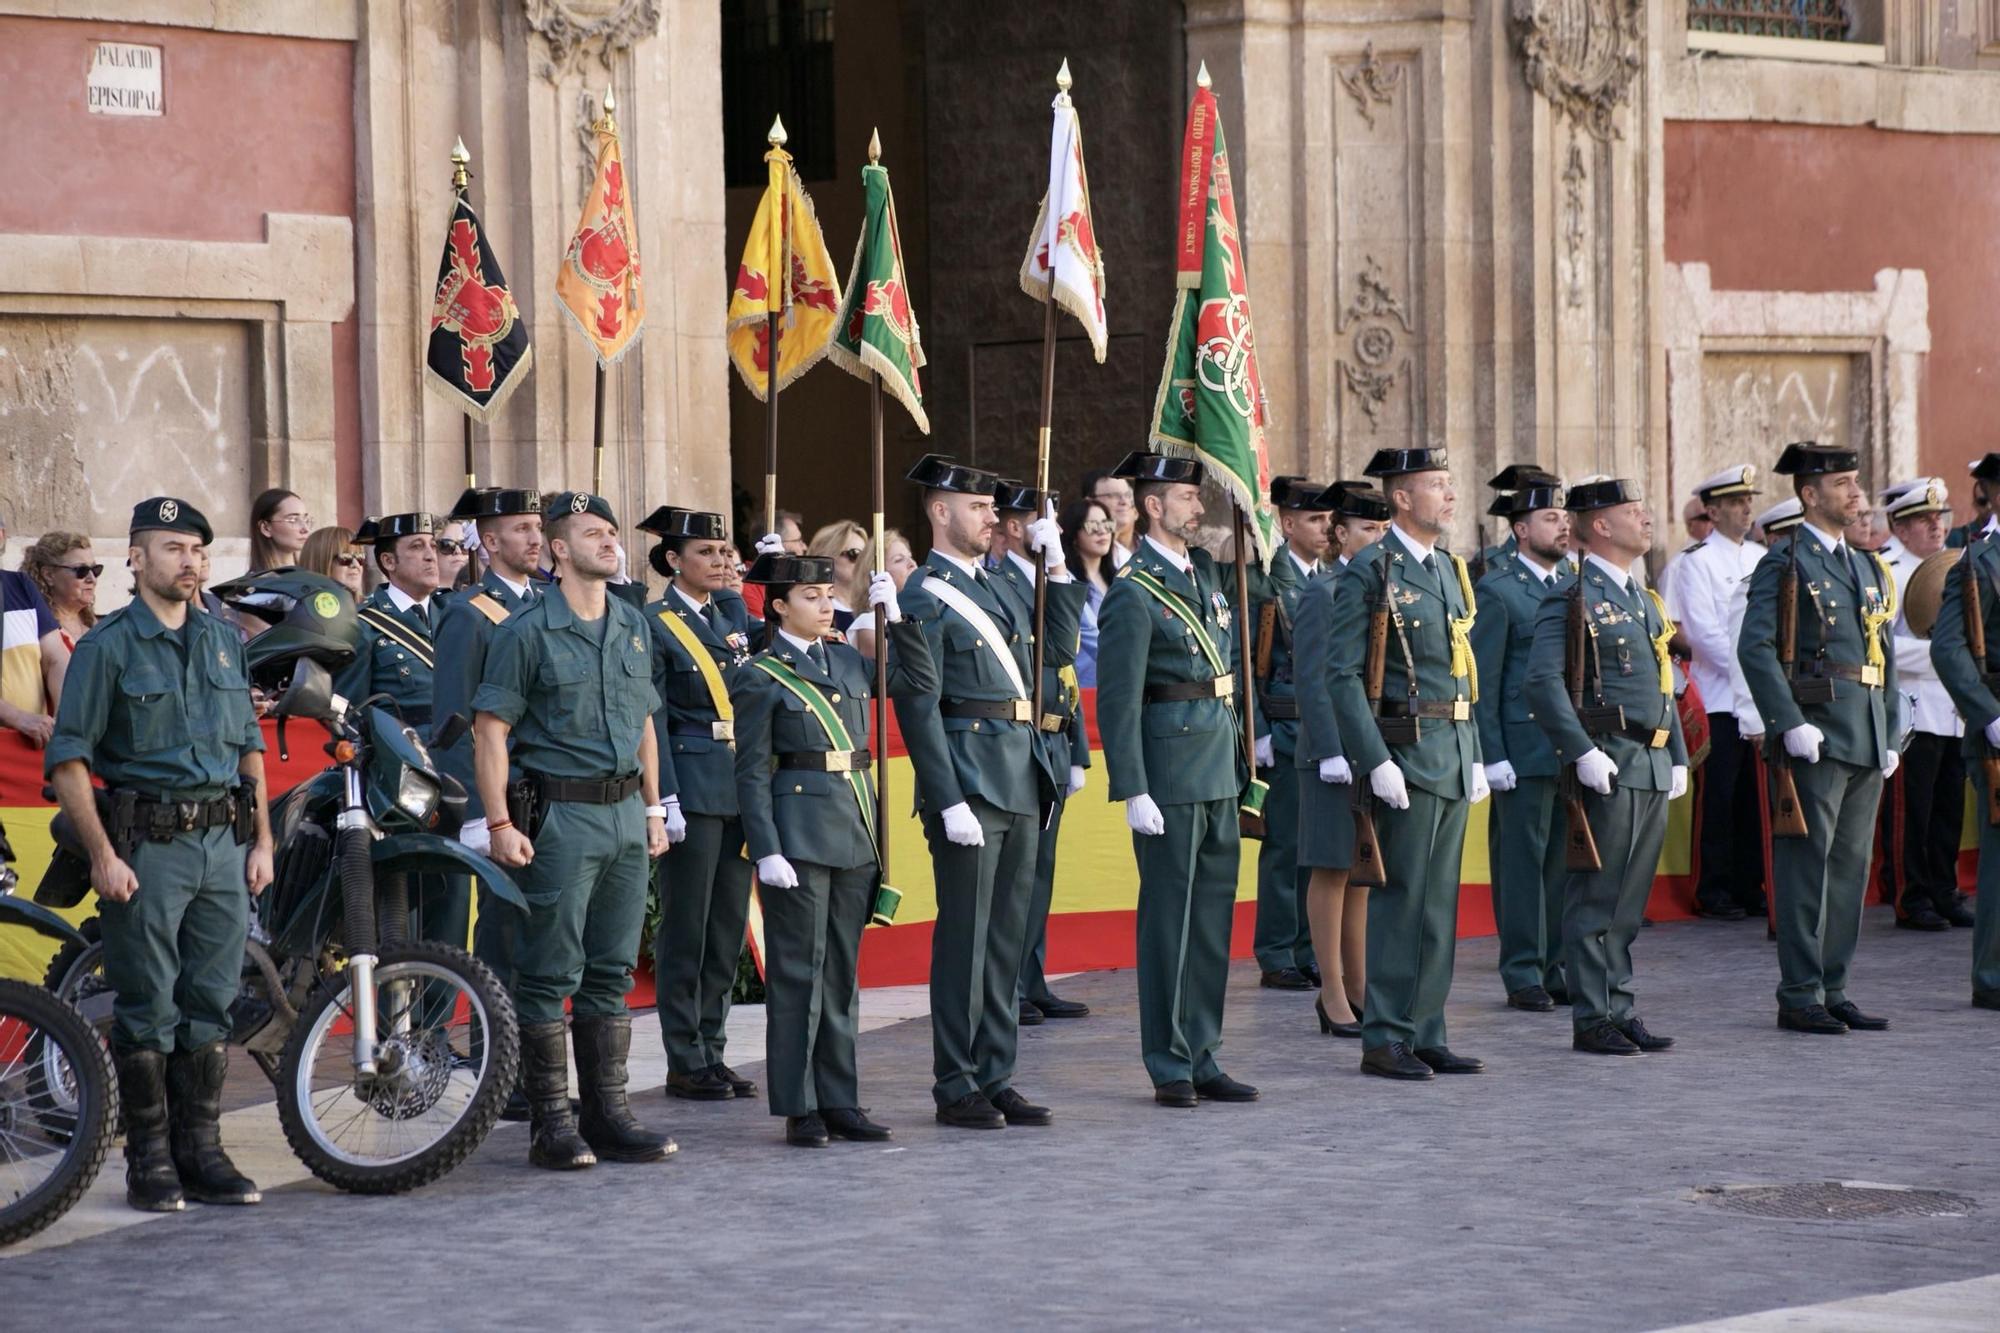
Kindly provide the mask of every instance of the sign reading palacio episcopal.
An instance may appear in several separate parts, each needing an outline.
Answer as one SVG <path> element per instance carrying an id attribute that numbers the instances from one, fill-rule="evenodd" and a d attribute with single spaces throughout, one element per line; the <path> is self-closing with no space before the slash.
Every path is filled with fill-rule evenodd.
<path id="1" fill-rule="evenodd" d="M 86 101 L 88 111 L 93 114 L 158 117 L 164 115 L 162 47 L 115 42 L 100 42 L 96 46 L 86 80 Z"/>

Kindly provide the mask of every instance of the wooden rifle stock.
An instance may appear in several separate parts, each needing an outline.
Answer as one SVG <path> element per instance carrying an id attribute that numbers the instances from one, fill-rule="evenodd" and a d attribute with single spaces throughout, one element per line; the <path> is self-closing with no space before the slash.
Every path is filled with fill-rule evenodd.
<path id="1" fill-rule="evenodd" d="M 1260 609 L 1256 627 L 1257 645 L 1255 657 L 1255 674 L 1258 681 L 1269 680 L 1276 618 L 1278 609 L 1275 592 L 1272 600 L 1266 601 Z"/>
<path id="2" fill-rule="evenodd" d="M 1988 672 L 1987 650 L 1981 602 L 1981 587 L 1977 569 L 1973 562 L 1974 551 L 1968 551 L 1961 559 L 1965 576 L 1962 588 L 1962 605 L 1968 650 L 1982 675 Z M 2000 754 L 1989 742 L 1983 745 L 1981 760 L 1986 791 L 1987 819 L 1990 827 L 2000 827 Z"/>
<path id="3" fill-rule="evenodd" d="M 1367 775 L 1357 772 L 1352 775 L 1352 799 L 1355 827 L 1355 853 L 1348 883 L 1362 887 L 1385 887 L 1387 882 L 1372 812 L 1373 798 Z M 1382 578 L 1379 594 L 1369 611 L 1367 650 L 1364 663 L 1364 691 L 1371 713 L 1378 714 L 1383 692 L 1389 619 L 1389 562 L 1385 553 L 1381 558 Z"/>
<path id="4" fill-rule="evenodd" d="M 1808 831 L 1789 757 L 1780 735 L 1773 734 L 1767 739 L 1766 754 L 1770 793 L 1770 837 L 1775 838 L 1807 838 Z M 1787 539 L 1791 542 L 1788 566 L 1780 576 L 1778 595 L 1777 658 L 1789 688 L 1795 672 L 1797 648 L 1798 579 L 1797 546 L 1802 534 L 1796 531 Z"/>
<path id="5" fill-rule="evenodd" d="M 1563 765 L 1560 789 L 1566 807 L 1567 823 L 1565 858 L 1566 869 L 1578 872 L 1595 872 L 1603 868 L 1583 797 L 1583 788 L 1573 762 Z M 1585 657 L 1588 650 L 1580 579 L 1567 593 L 1565 652 L 1565 683 L 1573 709 L 1581 716 L 1585 684 Z"/>

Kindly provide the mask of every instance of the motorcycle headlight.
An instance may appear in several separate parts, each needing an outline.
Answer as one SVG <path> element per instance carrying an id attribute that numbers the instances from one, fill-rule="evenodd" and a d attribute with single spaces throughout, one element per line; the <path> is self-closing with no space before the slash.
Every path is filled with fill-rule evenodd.
<path id="1" fill-rule="evenodd" d="M 395 804 L 404 812 L 419 822 L 426 820 L 438 805 L 442 789 L 437 781 L 422 771 L 405 764 L 401 770 Z"/>

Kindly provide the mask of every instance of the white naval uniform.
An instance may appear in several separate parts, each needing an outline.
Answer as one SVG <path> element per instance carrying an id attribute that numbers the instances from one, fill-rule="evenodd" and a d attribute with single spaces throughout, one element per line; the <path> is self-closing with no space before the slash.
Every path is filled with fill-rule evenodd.
<path id="1" fill-rule="evenodd" d="M 1732 542 L 1718 534 L 1712 535 L 1686 549 L 1675 563 L 1665 596 L 1669 614 L 1693 646 L 1694 656 L 1690 672 L 1709 714 L 1726 713 L 1741 718 L 1746 709 L 1755 714 L 1737 662 L 1736 644 L 1742 613 L 1740 606 L 1732 616 L 1732 605 L 1745 597 L 1752 572 L 1767 552 L 1765 547 L 1753 541 Z"/>

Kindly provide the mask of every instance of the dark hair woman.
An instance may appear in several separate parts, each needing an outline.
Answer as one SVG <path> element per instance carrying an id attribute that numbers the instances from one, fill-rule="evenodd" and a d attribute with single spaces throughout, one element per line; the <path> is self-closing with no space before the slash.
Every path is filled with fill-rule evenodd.
<path id="1" fill-rule="evenodd" d="M 253 503 L 250 524 L 251 553 L 248 573 L 253 573 L 295 565 L 314 524 L 303 498 L 283 488 L 272 488 L 260 494 Z"/>
<path id="2" fill-rule="evenodd" d="M 1079 686 L 1094 687 L 1098 636 L 1097 613 L 1116 571 L 1113 559 L 1115 524 L 1106 506 L 1089 498 L 1071 501 L 1064 509 L 1059 519 L 1067 562 L 1072 574 L 1087 587 L 1087 600 L 1082 614 L 1080 643 L 1076 663 Z"/>

